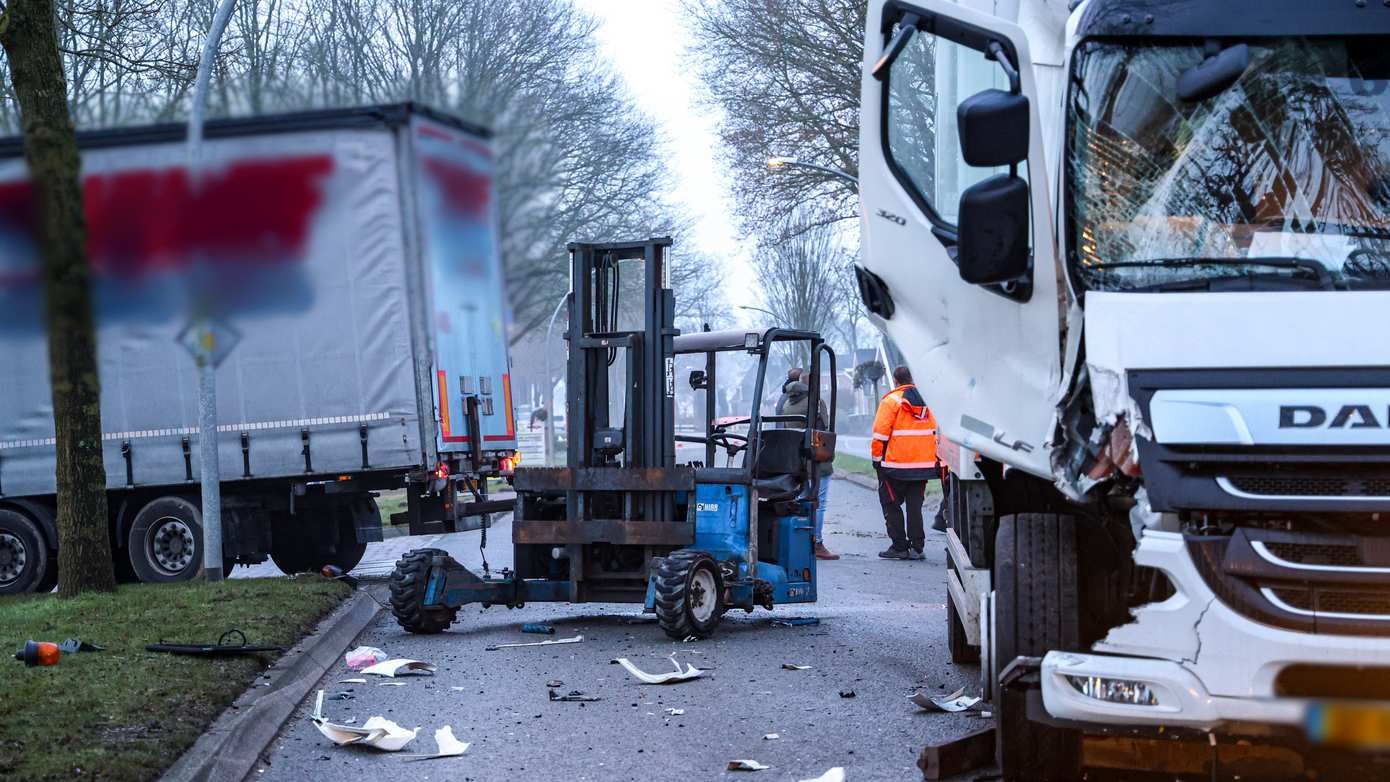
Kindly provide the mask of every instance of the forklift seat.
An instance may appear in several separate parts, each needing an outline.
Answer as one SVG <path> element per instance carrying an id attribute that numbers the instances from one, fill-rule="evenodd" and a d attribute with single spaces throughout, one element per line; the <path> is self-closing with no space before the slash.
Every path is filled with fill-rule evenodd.
<path id="1" fill-rule="evenodd" d="M 799 495 L 805 478 L 804 471 L 805 464 L 801 452 L 805 430 L 777 428 L 759 431 L 760 446 L 752 477 L 760 499 L 771 501 L 780 501 L 794 498 Z"/>

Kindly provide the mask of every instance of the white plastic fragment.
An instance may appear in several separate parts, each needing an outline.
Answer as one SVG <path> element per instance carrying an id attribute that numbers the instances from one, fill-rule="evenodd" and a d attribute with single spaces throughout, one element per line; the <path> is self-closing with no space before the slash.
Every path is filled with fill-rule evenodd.
<path id="1" fill-rule="evenodd" d="M 780 739 L 780 734 L 776 733 L 768 733 L 763 736 L 763 740 L 776 740 Z"/>
<path id="2" fill-rule="evenodd" d="M 771 767 L 750 759 L 741 759 L 739 760 L 733 760 L 728 763 L 727 769 L 732 770 L 755 771 L 767 769 Z"/>
<path id="3" fill-rule="evenodd" d="M 438 750 L 435 754 L 415 754 L 402 756 L 409 760 L 427 760 L 461 756 L 468 750 L 472 743 L 459 741 L 453 734 L 451 726 L 447 725 L 436 730 L 434 735 Z"/>
<path id="4" fill-rule="evenodd" d="M 583 635 L 578 635 L 568 638 L 540 641 L 536 642 L 516 643 L 507 643 L 490 645 L 485 647 L 485 651 L 493 651 L 510 648 L 545 646 L 553 645 L 578 643 L 583 641 Z"/>
<path id="5" fill-rule="evenodd" d="M 319 731 L 327 738 L 339 746 L 364 745 L 383 751 L 393 752 L 398 751 L 415 738 L 418 730 L 407 730 L 392 721 L 379 716 L 371 717 L 359 727 L 346 724 L 336 724 L 328 721 L 322 714 L 324 692 L 320 690 L 317 695 L 315 707 L 311 720 Z"/>
<path id="6" fill-rule="evenodd" d="M 843 767 L 833 767 L 820 776 L 813 779 L 808 779 L 800 780 L 800 782 L 845 782 L 846 777 L 845 772 Z"/>
<path id="7" fill-rule="evenodd" d="M 359 646 L 346 653 L 345 658 L 346 665 L 352 670 L 359 670 L 387 660 L 388 656 L 386 652 L 376 647 L 364 646 Z"/>
<path id="8" fill-rule="evenodd" d="M 922 709 L 929 710 L 937 710 L 954 713 L 964 711 L 974 707 L 983 700 L 979 697 L 964 696 L 965 688 L 963 687 L 950 694 L 938 696 L 929 696 L 923 693 L 916 693 L 910 697 L 911 701 Z"/>
<path id="9" fill-rule="evenodd" d="M 622 666 L 634 677 L 647 684 L 666 684 L 693 680 L 702 676 L 703 671 L 691 665 L 673 661 L 676 667 L 675 671 L 662 674 L 650 674 L 643 671 L 625 658 L 618 658 L 615 662 Z"/>
<path id="10" fill-rule="evenodd" d="M 393 687 L 398 686 L 406 686 L 406 682 L 398 681 L 393 681 L 391 682 L 382 682 L 377 684 L 378 687 L 382 687 L 389 686 Z"/>
<path id="11" fill-rule="evenodd" d="M 437 669 L 435 665 L 426 662 L 408 659 L 391 659 L 375 664 L 363 669 L 361 673 L 391 677 L 408 674 L 433 674 Z"/>
<path id="12" fill-rule="evenodd" d="M 665 713 L 669 716 L 681 716 L 685 714 L 685 710 L 678 708 L 666 708 Z"/>
<path id="13" fill-rule="evenodd" d="M 348 678 L 344 679 L 338 680 L 338 683 L 343 684 L 366 684 L 366 678 Z"/>
<path id="14" fill-rule="evenodd" d="M 813 667 L 809 665 L 805 665 L 789 663 L 783 663 L 781 667 L 785 670 L 799 671 L 804 670 L 808 670 Z"/>

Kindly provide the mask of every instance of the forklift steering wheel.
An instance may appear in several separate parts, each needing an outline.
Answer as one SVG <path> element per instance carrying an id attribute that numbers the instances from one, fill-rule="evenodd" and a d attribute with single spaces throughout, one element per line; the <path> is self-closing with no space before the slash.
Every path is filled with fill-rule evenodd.
<path id="1" fill-rule="evenodd" d="M 715 432 L 710 435 L 709 441 L 725 449 L 728 456 L 732 457 L 742 450 L 746 449 L 748 444 L 746 436 L 741 434 L 726 432 Z"/>

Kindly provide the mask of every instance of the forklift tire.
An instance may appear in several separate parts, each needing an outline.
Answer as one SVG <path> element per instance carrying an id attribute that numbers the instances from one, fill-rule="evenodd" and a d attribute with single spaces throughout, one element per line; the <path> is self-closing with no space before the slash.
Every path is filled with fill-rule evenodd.
<path id="1" fill-rule="evenodd" d="M 680 549 L 661 560 L 656 573 L 655 609 L 660 627 L 671 638 L 680 641 L 690 637 L 706 638 L 712 635 L 724 613 L 723 579 L 718 565 L 710 555 L 704 552 Z"/>
<path id="2" fill-rule="evenodd" d="M 1081 616 L 1077 574 L 1076 519 L 1066 514 L 1019 514 L 1001 518 L 996 538 L 994 669 L 990 674 L 995 682 L 998 762 L 1005 781 L 1048 782 L 1081 778 L 1081 737 L 1078 731 L 1057 728 L 1029 720 L 1022 699 L 1003 698 L 998 676 L 1018 655 L 1039 657 L 1052 650 L 1076 650 Z"/>
<path id="3" fill-rule="evenodd" d="M 396 564 L 390 580 L 390 603 L 393 614 L 402 628 L 411 633 L 426 634 L 436 634 L 448 628 L 456 618 L 458 609 L 428 609 L 424 608 L 425 593 L 431 564 L 435 556 L 447 556 L 448 552 L 436 548 L 415 549 L 405 554 Z"/>

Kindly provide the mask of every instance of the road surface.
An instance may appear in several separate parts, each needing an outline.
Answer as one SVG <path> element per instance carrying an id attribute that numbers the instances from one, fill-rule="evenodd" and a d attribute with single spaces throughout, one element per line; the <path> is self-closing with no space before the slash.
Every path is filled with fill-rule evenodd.
<path id="1" fill-rule="evenodd" d="M 446 724 L 471 747 L 464 757 L 416 764 L 384 752 L 331 745 L 309 722 L 312 700 L 303 702 L 250 778 L 302 782 L 306 779 L 357 780 L 626 780 L 743 778 L 748 772 L 726 771 L 728 761 L 747 758 L 772 766 L 752 778 L 761 782 L 810 779 L 840 765 L 853 781 L 921 779 L 915 761 L 923 746 L 985 724 L 980 716 L 921 712 L 907 700 L 913 692 L 948 693 L 962 686 L 977 688 L 978 668 L 949 665 L 944 637 L 943 537 L 929 532 L 926 562 L 885 561 L 875 555 L 888 545 L 873 492 L 837 479 L 832 488 L 826 543 L 845 558 L 821 564 L 819 604 L 727 615 L 716 636 L 701 642 L 673 643 L 633 605 L 534 604 L 517 611 L 465 607 L 450 632 L 436 636 L 405 635 L 385 611 L 357 640 L 396 655 L 438 664 L 436 676 L 402 679 L 403 686 L 337 683 L 355 675 L 340 664 L 318 685 L 327 691 L 326 714 L 337 721 L 380 715 L 421 732 L 408 751 L 433 752 L 433 730 Z M 426 539 L 396 539 L 373 545 L 359 572 L 382 568 L 406 546 L 442 546 L 469 565 L 480 564 L 476 532 Z M 664 686 L 641 685 L 609 660 L 624 656 L 649 672 L 669 671 L 669 655 L 710 671 L 704 679 Z M 581 644 L 484 652 L 488 644 L 543 640 L 518 631 L 523 621 L 554 624 L 559 638 L 583 635 Z M 488 560 L 494 569 L 510 563 L 510 526 L 504 521 L 489 532 Z M 576 689 L 603 699 L 592 703 L 550 702 L 546 684 L 561 679 L 561 693 Z M 776 627 L 773 618 L 815 615 L 819 626 Z M 813 666 L 808 670 L 782 670 L 783 662 Z"/>

